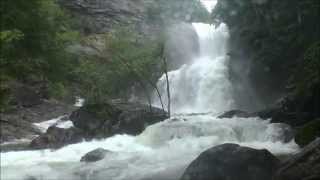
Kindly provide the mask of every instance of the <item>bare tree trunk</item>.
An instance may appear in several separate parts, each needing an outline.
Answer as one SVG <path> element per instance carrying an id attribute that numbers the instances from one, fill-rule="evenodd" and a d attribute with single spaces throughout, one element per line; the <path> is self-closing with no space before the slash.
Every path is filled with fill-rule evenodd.
<path id="1" fill-rule="evenodd" d="M 166 82 L 167 96 L 168 100 L 167 109 L 169 117 L 171 116 L 171 99 L 170 90 L 170 86 L 168 74 L 167 61 L 165 57 L 163 59 L 164 66 L 164 70 L 166 78 Z"/>

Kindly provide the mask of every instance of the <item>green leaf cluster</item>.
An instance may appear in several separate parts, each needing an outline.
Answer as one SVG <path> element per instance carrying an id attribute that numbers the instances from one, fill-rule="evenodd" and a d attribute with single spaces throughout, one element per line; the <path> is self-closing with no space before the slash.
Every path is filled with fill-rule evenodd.
<path id="1" fill-rule="evenodd" d="M 85 56 L 80 59 L 81 65 L 75 72 L 75 76 L 79 77 L 82 96 L 86 98 L 87 102 L 105 102 L 109 99 L 114 98 L 129 98 L 132 87 L 137 86 L 141 89 L 141 86 L 147 86 L 148 82 L 155 82 L 161 74 L 159 70 L 161 61 L 160 58 L 162 54 L 161 49 L 162 41 L 158 39 L 154 40 L 149 39 L 137 33 L 130 28 L 119 28 L 113 32 L 100 35 L 99 39 L 104 39 L 104 43 L 103 47 L 96 48 L 99 53 L 97 56 Z"/>
<path id="2" fill-rule="evenodd" d="M 78 38 L 78 33 L 71 30 L 69 18 L 65 11 L 58 6 L 55 0 L 2 0 L 1 5 L 0 48 L 1 46 L 0 61 L 1 81 L 2 87 L 6 86 L 11 81 L 19 81 L 27 84 L 36 81 L 41 81 L 53 84 L 65 83 L 73 66 L 76 62 L 74 57 L 66 51 L 66 47 Z M 1 94 L 8 96 L 6 89 Z"/>

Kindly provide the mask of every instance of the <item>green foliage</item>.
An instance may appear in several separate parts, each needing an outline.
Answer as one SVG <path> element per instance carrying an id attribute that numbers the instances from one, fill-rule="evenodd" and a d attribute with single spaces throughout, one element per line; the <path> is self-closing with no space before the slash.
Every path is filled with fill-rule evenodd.
<path id="1" fill-rule="evenodd" d="M 26 79 L 30 74 L 50 80 L 57 80 L 62 77 L 55 76 L 67 73 L 65 65 L 69 63 L 67 59 L 64 51 L 66 44 L 70 42 L 71 32 L 68 26 L 67 17 L 60 8 L 56 5 L 54 0 L 32 0 L 28 1 L 20 0 L 13 1 L 7 0 L 2 1 L 2 14 L 1 19 L 2 25 L 0 30 L 1 38 L 1 65 L 0 67 L 3 72 L 17 79 Z"/>
<path id="2" fill-rule="evenodd" d="M 2 49 L 3 48 L 8 46 L 8 44 L 13 43 L 13 41 L 19 40 L 23 38 L 23 33 L 19 30 L 14 29 L 14 30 L 1 31 L 0 34 L 0 42 L 2 42 L 4 46 L 4 47 L 2 45 Z"/>
<path id="3" fill-rule="evenodd" d="M 303 61 L 299 67 L 298 66 L 297 71 L 294 76 L 295 88 L 295 94 L 298 96 L 306 96 L 312 94 L 313 91 L 320 91 L 319 86 L 320 88 L 320 41 L 315 43 L 309 47 L 304 55 Z"/>
<path id="4" fill-rule="evenodd" d="M 0 38 L 1 49 L 0 60 L 0 66 L 1 76 L 6 77 L 10 77 L 10 81 L 20 81 L 26 83 L 30 81 L 41 81 L 59 84 L 67 79 L 72 68 L 75 62 L 75 58 L 70 54 L 65 51 L 66 47 L 71 43 L 78 38 L 78 33 L 71 30 L 68 16 L 64 12 L 57 4 L 55 0 L 1 0 L 1 15 Z M 7 84 L 9 80 L 3 80 L 2 83 Z"/>
<path id="5" fill-rule="evenodd" d="M 49 92 L 49 96 L 52 97 L 56 98 L 57 99 L 61 99 L 65 98 L 68 94 L 67 89 L 63 83 L 59 82 L 55 83 L 49 83 L 49 89 L 48 87 Z"/>
<path id="6" fill-rule="evenodd" d="M 300 1 L 296 0 L 268 1 L 261 5 L 253 3 L 253 1 L 249 0 L 238 1 L 236 0 L 228 0 L 230 1 L 219 0 L 217 5 L 212 14 L 213 21 L 227 23 L 232 30 L 237 33 L 241 42 L 241 47 L 250 49 L 250 52 L 246 52 L 256 61 L 259 61 L 272 69 L 283 71 L 282 67 L 295 63 L 293 62 L 315 41 L 319 40 L 320 27 L 318 22 L 319 15 L 320 1 L 316 0 L 312 0 Z M 281 64 L 279 67 L 279 61 Z"/>
<path id="7" fill-rule="evenodd" d="M 146 84 L 146 81 L 156 81 L 160 74 L 157 74 L 159 67 L 161 51 L 161 41 L 148 39 L 140 35 L 128 28 L 129 29 L 118 29 L 112 33 L 108 33 L 98 38 L 103 38 L 105 43 L 103 47 L 96 48 L 99 52 L 99 56 L 87 56 L 82 58 L 80 67 L 75 72 L 76 76 L 80 77 L 82 94 L 86 98 L 86 102 L 91 103 L 97 103 L 106 102 L 109 98 L 124 97 L 128 97 L 128 93 L 132 87 L 141 85 L 141 83 Z"/>
<path id="8" fill-rule="evenodd" d="M 309 122 L 310 123 L 305 124 L 302 128 L 301 127 L 298 131 L 295 137 L 295 139 L 296 143 L 302 147 L 305 146 L 314 140 L 318 137 L 320 136 L 320 119 Z"/>

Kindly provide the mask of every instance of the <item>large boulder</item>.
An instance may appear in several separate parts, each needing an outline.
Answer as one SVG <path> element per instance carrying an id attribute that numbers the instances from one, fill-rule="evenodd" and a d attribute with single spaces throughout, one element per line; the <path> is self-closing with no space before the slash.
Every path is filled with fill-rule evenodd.
<path id="1" fill-rule="evenodd" d="M 98 133 L 102 133 L 102 135 L 107 135 L 111 134 L 109 127 L 112 125 L 116 124 L 116 121 L 121 112 L 120 110 L 111 105 L 107 103 L 99 104 L 89 104 L 82 107 L 75 111 L 71 114 L 70 119 L 73 123 L 75 127 L 81 129 L 89 135 L 97 135 Z"/>
<path id="2" fill-rule="evenodd" d="M 283 164 L 279 169 L 276 174 L 274 180 L 316 180 L 320 179 L 320 138 L 318 138 L 311 143 L 307 146 L 299 153 L 291 157 L 286 161 Z"/>
<path id="3" fill-rule="evenodd" d="M 105 156 L 109 153 L 113 153 L 110 151 L 102 148 L 98 148 L 94 150 L 89 152 L 82 157 L 81 158 L 80 162 L 85 162 L 89 163 L 90 162 L 94 162 L 99 161 L 105 158 Z"/>
<path id="4" fill-rule="evenodd" d="M 271 180 L 273 175 L 277 168 L 279 164 L 279 160 L 275 157 L 267 150 L 258 150 L 247 147 L 243 147 L 235 144 L 224 144 L 212 148 L 200 154 L 188 167 L 184 173 L 180 180 L 259 180 Z"/>
<path id="5" fill-rule="evenodd" d="M 150 106 L 137 103 L 132 103 L 120 101 L 113 101 L 109 103 L 93 104 L 88 104 L 73 112 L 70 118 L 74 125 L 76 127 L 86 132 L 86 136 L 90 138 L 100 138 L 112 136 L 112 135 L 122 133 L 127 134 L 136 135 L 142 132 L 147 126 L 164 120 L 168 118 L 168 116 L 166 112 L 158 108 L 152 107 L 150 109 Z"/>
<path id="6" fill-rule="evenodd" d="M 239 110 L 229 110 L 231 111 L 227 111 L 217 117 L 220 118 L 229 118 L 238 117 L 247 118 L 252 116 L 253 115 L 245 111 Z"/>
<path id="7" fill-rule="evenodd" d="M 252 114 L 259 117 L 263 119 L 271 119 L 272 124 L 273 123 L 283 123 L 288 124 L 293 127 L 297 127 L 302 126 L 307 123 L 311 120 L 315 118 L 315 114 L 309 111 L 309 110 L 314 108 L 310 107 L 304 108 L 300 106 L 301 102 L 299 102 L 299 98 L 290 96 L 286 96 L 284 97 L 279 99 L 272 107 L 253 113 Z"/>
<path id="8" fill-rule="evenodd" d="M 57 149 L 69 144 L 73 144 L 78 143 L 82 141 L 84 137 L 84 135 L 80 129 L 74 128 L 65 129 L 53 126 L 52 126 L 50 127 L 49 127 L 45 134 L 43 134 L 32 140 L 32 141 L 29 145 L 31 149 Z"/>

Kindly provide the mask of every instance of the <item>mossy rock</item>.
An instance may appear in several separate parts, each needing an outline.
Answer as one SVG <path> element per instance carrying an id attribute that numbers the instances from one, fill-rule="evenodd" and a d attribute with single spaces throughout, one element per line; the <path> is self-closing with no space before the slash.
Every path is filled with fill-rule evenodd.
<path id="1" fill-rule="evenodd" d="M 295 137 L 295 141 L 299 146 L 303 147 L 307 145 L 318 137 L 320 137 L 320 119 L 316 119 L 306 124 L 300 129 L 298 130 L 296 135 Z"/>
<path id="2" fill-rule="evenodd" d="M 83 107 L 84 110 L 95 115 L 98 118 L 104 119 L 108 119 L 117 118 L 117 117 L 121 112 L 120 110 L 113 106 L 107 103 L 103 103 L 99 104 L 89 104 Z"/>

